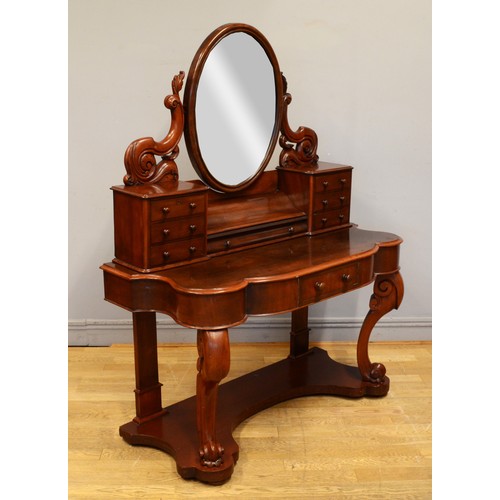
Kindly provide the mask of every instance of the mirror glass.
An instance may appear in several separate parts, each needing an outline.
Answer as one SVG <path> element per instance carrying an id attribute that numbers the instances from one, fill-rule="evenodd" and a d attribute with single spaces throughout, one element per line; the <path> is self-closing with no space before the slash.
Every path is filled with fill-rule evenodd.
<path id="1" fill-rule="evenodd" d="M 278 133 L 277 78 L 280 74 L 272 50 L 265 40 L 267 52 L 261 42 L 246 32 L 236 30 L 214 40 L 209 38 L 201 48 L 201 57 L 198 53 L 193 64 L 196 68 L 189 73 L 193 80 L 188 87 L 192 90 L 186 102 L 189 123 L 192 129 L 186 136 L 187 145 L 192 160 L 195 168 L 203 181 L 218 191 L 233 191 L 246 186 L 264 169 L 273 151 Z M 267 54 L 271 51 L 273 62 Z"/>

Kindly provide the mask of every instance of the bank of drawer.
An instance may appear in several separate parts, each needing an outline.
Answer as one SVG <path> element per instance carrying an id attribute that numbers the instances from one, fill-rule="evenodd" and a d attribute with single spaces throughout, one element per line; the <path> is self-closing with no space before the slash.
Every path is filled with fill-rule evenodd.
<path id="1" fill-rule="evenodd" d="M 183 217 L 195 215 L 201 215 L 205 210 L 206 202 L 206 198 L 203 194 L 199 196 L 195 196 L 173 197 L 152 201 L 151 206 L 151 221 L 158 221 L 172 219 L 178 217 Z"/>
<path id="2" fill-rule="evenodd" d="M 350 201 L 350 193 L 342 191 L 329 191 L 321 194 L 317 193 L 314 199 L 314 204 L 313 208 L 314 212 L 323 212 L 329 210 L 349 207 Z"/>
<path id="3" fill-rule="evenodd" d="M 349 223 L 349 211 L 348 207 L 340 209 L 317 213 L 313 214 L 313 230 L 318 230 L 325 229 Z"/>
<path id="4" fill-rule="evenodd" d="M 167 220 L 160 222 L 153 223 L 151 226 L 151 244 L 166 243 L 174 240 L 181 239 L 198 237 L 203 235 L 205 230 L 205 216 L 199 216 L 197 217 L 188 217 L 179 219 Z"/>
<path id="5" fill-rule="evenodd" d="M 150 267 L 155 267 L 165 265 L 172 263 L 201 257 L 206 254 L 205 243 L 205 237 L 197 238 L 179 241 L 169 244 L 163 244 L 152 246 L 150 254 Z"/>
<path id="6" fill-rule="evenodd" d="M 351 171 L 346 171 L 333 174 L 329 174 L 319 175 L 315 177 L 314 182 L 315 188 L 315 192 L 322 192 L 344 190 L 350 190 L 351 182 Z"/>
<path id="7" fill-rule="evenodd" d="M 359 285 L 359 267 L 357 263 L 347 265 L 333 269 L 316 273 L 299 279 L 299 297 L 300 305 L 310 304 L 328 297 L 343 293 Z"/>

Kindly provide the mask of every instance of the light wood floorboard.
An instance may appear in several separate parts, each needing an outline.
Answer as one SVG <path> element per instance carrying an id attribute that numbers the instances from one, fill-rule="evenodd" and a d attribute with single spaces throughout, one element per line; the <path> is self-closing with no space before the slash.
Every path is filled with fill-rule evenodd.
<path id="1" fill-rule="evenodd" d="M 306 397 L 282 403 L 248 419 L 235 430 L 234 436 L 240 447 L 240 457 L 231 480 L 222 486 L 211 486 L 181 479 L 177 474 L 174 460 L 163 452 L 151 448 L 130 446 L 118 436 L 118 427 L 135 416 L 134 393 L 134 359 L 132 346 L 90 347 L 70 347 L 69 355 L 68 499 L 213 499 L 217 498 L 268 499 L 431 499 L 432 470 L 431 385 L 431 342 L 417 343 L 370 343 L 370 359 L 385 364 L 391 383 L 390 393 L 384 398 L 351 399 L 325 396 Z M 159 346 L 160 380 L 163 384 L 163 405 L 168 405 L 194 394 L 197 351 L 194 345 Z M 231 349 L 231 371 L 226 381 L 288 356 L 288 346 L 283 344 L 232 344 Z M 337 361 L 356 365 L 355 344 L 322 342 L 322 346 Z"/>

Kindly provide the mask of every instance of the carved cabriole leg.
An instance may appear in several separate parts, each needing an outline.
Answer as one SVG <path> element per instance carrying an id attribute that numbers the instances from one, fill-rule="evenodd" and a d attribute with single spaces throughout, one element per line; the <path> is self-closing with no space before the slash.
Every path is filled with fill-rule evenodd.
<path id="1" fill-rule="evenodd" d="M 290 357 L 294 358 L 308 351 L 309 347 L 309 333 L 310 329 L 308 327 L 308 307 L 305 307 L 292 311 L 292 326 L 290 334 Z"/>
<path id="2" fill-rule="evenodd" d="M 371 297 L 369 305 L 370 309 L 362 325 L 358 339 L 357 350 L 357 360 L 359 369 L 363 380 L 369 382 L 377 384 L 382 383 L 385 377 L 386 370 L 383 364 L 371 362 L 368 355 L 368 343 L 373 328 L 380 318 L 390 311 L 399 307 L 403 298 L 404 290 L 403 280 L 399 272 L 388 274 L 383 274 L 377 275 L 374 285 L 374 292 Z"/>
<path id="3" fill-rule="evenodd" d="M 152 418 L 162 412 L 161 389 L 162 384 L 159 382 L 158 373 L 157 343 L 156 314 L 153 312 L 139 312 L 133 314 L 133 329 L 136 385 L 135 393 L 136 407 L 136 413 L 135 422 L 141 423 Z"/>
<path id="4" fill-rule="evenodd" d="M 199 357 L 197 367 L 198 371 L 196 397 L 197 395 L 197 423 L 200 446 L 200 457 L 203 465 L 209 467 L 217 467 L 222 463 L 224 450 L 217 440 L 216 433 L 216 418 L 218 387 L 221 380 L 227 376 L 230 365 L 229 332 L 225 329 L 216 331 L 198 330 L 197 339 L 197 344 Z"/>

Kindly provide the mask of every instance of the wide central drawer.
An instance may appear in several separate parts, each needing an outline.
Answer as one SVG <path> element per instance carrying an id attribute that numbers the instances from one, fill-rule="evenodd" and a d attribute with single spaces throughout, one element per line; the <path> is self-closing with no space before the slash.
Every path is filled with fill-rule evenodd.
<path id="1" fill-rule="evenodd" d="M 276 227 L 268 227 L 248 232 L 234 232 L 220 236 L 219 235 L 209 236 L 208 243 L 208 253 L 213 253 L 235 249 L 253 244 L 262 243 L 305 233 L 307 229 L 307 223 L 303 218 L 291 221 L 287 224 L 282 224 Z"/>
<path id="2" fill-rule="evenodd" d="M 353 263 L 347 265 L 315 273 L 299 279 L 299 304 L 302 306 L 345 292 L 359 285 L 359 263 Z"/>

